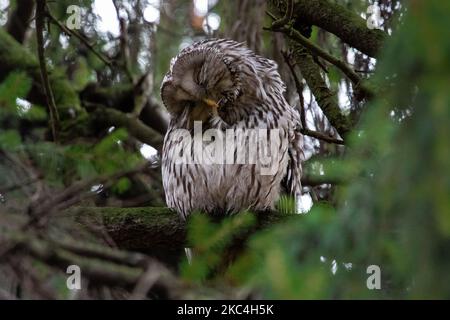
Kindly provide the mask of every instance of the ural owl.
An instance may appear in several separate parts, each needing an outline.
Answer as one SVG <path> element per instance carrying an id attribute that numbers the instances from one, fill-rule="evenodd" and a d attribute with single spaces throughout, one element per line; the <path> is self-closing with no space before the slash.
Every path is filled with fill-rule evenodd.
<path id="1" fill-rule="evenodd" d="M 175 209 L 184 219 L 195 210 L 216 214 L 231 214 L 246 210 L 263 210 L 272 209 L 283 187 L 298 199 L 301 192 L 301 166 L 303 139 L 297 128 L 300 124 L 298 111 L 289 105 L 283 96 L 285 89 L 275 62 L 257 55 L 240 43 L 225 39 L 210 39 L 195 43 L 184 49 L 172 60 L 161 86 L 161 97 L 171 117 L 162 152 L 162 178 L 168 207 Z M 215 144 L 215 150 L 204 151 Z M 242 151 L 248 151 L 245 157 L 241 156 Z M 215 160 L 207 159 L 212 154 Z M 227 143 L 234 140 L 234 144 Z"/>

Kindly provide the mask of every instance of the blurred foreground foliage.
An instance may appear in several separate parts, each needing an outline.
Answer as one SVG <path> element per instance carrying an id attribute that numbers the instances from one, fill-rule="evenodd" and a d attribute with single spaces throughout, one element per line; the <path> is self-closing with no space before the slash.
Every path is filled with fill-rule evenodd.
<path id="1" fill-rule="evenodd" d="M 406 18 L 396 34 L 388 42 L 378 65 L 375 82 L 381 89 L 376 100 L 371 102 L 359 128 L 354 132 L 349 150 L 343 158 L 329 163 L 326 169 L 334 173 L 344 172 L 349 183 L 339 189 L 337 209 L 322 203 L 315 204 L 307 215 L 293 218 L 255 235 L 248 242 L 245 253 L 230 266 L 225 276 L 217 275 L 215 280 L 256 288 L 263 298 L 289 299 L 306 298 L 450 298 L 450 152 L 448 140 L 450 136 L 450 93 L 448 89 L 450 65 L 450 38 L 441 36 L 450 26 L 446 13 L 450 12 L 450 2 L 434 1 L 411 1 Z M 242 216 L 225 221 L 219 228 L 204 218 L 191 221 L 190 238 L 199 256 L 194 264 L 186 266 L 185 277 L 204 281 L 206 270 L 212 270 L 217 264 L 216 249 L 219 238 L 211 242 L 210 234 L 222 234 L 222 246 L 230 241 L 229 226 L 242 227 Z M 366 268 L 375 264 L 381 268 L 381 290 L 369 290 L 366 285 L 369 275 Z"/>

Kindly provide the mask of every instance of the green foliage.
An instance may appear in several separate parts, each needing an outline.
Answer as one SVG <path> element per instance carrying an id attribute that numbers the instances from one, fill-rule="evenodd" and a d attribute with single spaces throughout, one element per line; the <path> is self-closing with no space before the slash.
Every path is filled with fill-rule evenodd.
<path id="1" fill-rule="evenodd" d="M 31 88 L 31 80 L 22 72 L 10 73 L 0 85 L 0 123 L 5 122 L 10 122 L 12 126 L 17 123 L 19 115 L 21 114 L 20 109 L 17 103 L 17 98 L 25 98 Z M 4 128 L 3 125 L 0 129 L 0 149 L 4 149 L 10 151 L 14 151 L 21 147 L 22 140 L 17 130 Z"/>
<path id="2" fill-rule="evenodd" d="M 328 232 L 332 223 L 336 220 L 336 216 L 331 208 L 323 206 L 316 206 L 310 214 L 294 216 L 283 223 L 279 224 L 272 228 L 255 235 L 248 244 L 247 254 L 241 257 L 229 270 L 228 276 L 238 283 L 246 284 L 259 289 L 264 297 L 280 299 L 307 298 L 319 298 L 326 294 L 326 284 L 331 275 L 328 267 L 320 262 L 320 256 L 327 253 L 323 250 L 317 250 L 319 241 L 327 243 L 332 240 L 332 234 Z M 325 234 L 326 239 L 319 239 Z"/>
<path id="3" fill-rule="evenodd" d="M 22 72 L 10 73 L 0 85 L 0 122 L 8 123 L 11 128 L 0 129 L 0 149 L 9 152 L 20 154 L 24 151 L 28 153 L 30 157 L 44 175 L 47 182 L 54 186 L 60 186 L 81 179 L 90 179 L 98 175 L 109 175 L 119 171 L 134 168 L 143 160 L 139 153 L 126 151 L 122 144 L 128 137 L 126 130 L 122 129 L 115 130 L 95 144 L 75 143 L 67 145 L 59 145 L 46 141 L 23 141 L 17 125 L 21 119 L 34 120 L 42 120 L 47 118 L 46 112 L 42 107 L 30 104 L 24 109 L 17 100 L 21 98 L 24 104 L 29 104 L 25 99 L 31 88 L 31 80 Z M 122 178 L 114 186 L 112 190 L 120 194 L 128 190 L 130 183 L 129 179 Z"/>
<path id="4" fill-rule="evenodd" d="M 21 139 L 17 131 L 13 130 L 2 130 L 0 136 L 0 148 L 1 148 L 5 150 L 13 150 L 17 149 L 20 145 L 21 143 Z"/>
<path id="5" fill-rule="evenodd" d="M 186 260 L 182 266 L 182 274 L 184 278 L 190 281 L 201 281 L 206 279 L 221 263 L 226 249 L 230 245 L 234 238 L 240 235 L 249 229 L 255 223 L 255 218 L 251 213 L 243 213 L 230 217 L 218 223 L 211 222 L 206 215 L 198 213 L 193 215 L 189 220 L 188 242 L 192 248 L 194 258 L 191 265 Z"/>
<path id="6" fill-rule="evenodd" d="M 291 214 L 296 212 L 296 209 L 295 198 L 291 196 L 287 195 L 282 195 L 276 204 L 276 210 L 281 213 L 286 214 Z"/>
<path id="7" fill-rule="evenodd" d="M 90 81 L 92 81 L 91 77 L 91 73 L 87 62 L 85 58 L 81 57 L 77 59 L 77 64 L 76 62 L 77 67 L 75 71 L 74 71 L 72 83 L 74 86 L 75 90 L 79 91 L 83 90 Z"/>
<path id="8" fill-rule="evenodd" d="M 131 187 L 131 183 L 129 179 L 125 177 L 121 178 L 120 178 L 112 188 L 112 190 L 119 194 L 123 194 L 124 193 Z"/>
<path id="9" fill-rule="evenodd" d="M 16 105 L 16 98 L 24 98 L 28 93 L 31 88 L 31 79 L 23 72 L 16 72 L 8 75 L 8 76 L 0 85 L 0 105 L 4 108 L 9 108 L 13 109 Z"/>

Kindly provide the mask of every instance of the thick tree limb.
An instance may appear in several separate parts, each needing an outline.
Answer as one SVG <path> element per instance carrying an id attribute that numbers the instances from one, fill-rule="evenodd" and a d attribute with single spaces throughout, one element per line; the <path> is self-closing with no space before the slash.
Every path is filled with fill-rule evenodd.
<path id="1" fill-rule="evenodd" d="M 365 20 L 353 12 L 336 3 L 333 3 L 327 0 L 296 0 L 294 8 L 294 18 L 305 24 L 314 25 L 334 34 L 346 43 L 371 57 L 377 56 L 387 36 L 383 31 L 376 29 L 369 29 Z"/>
<path id="2" fill-rule="evenodd" d="M 79 207 L 66 210 L 63 214 L 65 217 L 71 216 L 84 224 L 88 221 L 92 221 L 103 226 L 119 247 L 127 250 L 140 251 L 155 251 L 174 252 L 182 250 L 186 245 L 186 223 L 180 219 L 177 213 L 167 208 L 161 207 L 125 208 L 97 207 Z M 289 217 L 295 217 L 295 215 L 287 215 L 275 212 L 258 214 L 258 228 L 264 228 Z"/>
<path id="3" fill-rule="evenodd" d="M 145 252 L 148 251 L 160 251 L 172 252 L 182 250 L 186 244 L 186 236 L 185 223 L 181 221 L 177 213 L 167 208 L 161 207 L 125 208 L 99 207 L 75 207 L 64 212 L 63 215 L 67 217 L 69 216 L 85 224 L 91 222 L 103 226 L 108 233 L 120 248 L 128 250 Z"/>

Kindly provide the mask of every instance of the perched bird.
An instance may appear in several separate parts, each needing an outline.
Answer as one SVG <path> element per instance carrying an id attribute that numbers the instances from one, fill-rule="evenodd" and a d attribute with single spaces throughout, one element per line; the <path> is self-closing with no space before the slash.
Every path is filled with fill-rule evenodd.
<path id="1" fill-rule="evenodd" d="M 161 85 L 161 97 L 171 117 L 162 152 L 162 178 L 168 207 L 175 209 L 184 219 L 191 213 L 198 210 L 214 215 L 225 215 L 247 210 L 258 211 L 272 209 L 283 190 L 297 197 L 301 194 L 301 161 L 303 157 L 303 139 L 298 129 L 300 125 L 298 110 L 287 103 L 283 95 L 285 87 L 277 70 L 277 64 L 273 61 L 257 55 L 242 44 L 229 39 L 209 39 L 195 43 L 184 49 L 171 61 L 170 68 Z M 219 157 L 222 161 L 205 161 L 205 154 L 198 158 L 198 153 L 212 144 L 216 144 L 216 150 L 223 151 L 229 161 Z M 270 139 L 275 140 L 269 147 L 271 170 L 263 172 L 267 165 L 267 160 L 259 152 L 255 153 L 255 146 L 268 144 Z M 217 142 L 222 138 L 229 136 L 236 138 L 234 146 Z M 249 150 L 247 157 L 244 161 L 238 159 L 242 150 Z M 214 133 L 214 138 L 204 138 L 211 128 Z M 202 123 L 200 135 L 196 132 L 196 124 Z M 179 161 L 183 156 L 192 160 Z M 257 133 L 266 131 L 267 135 Z"/>

